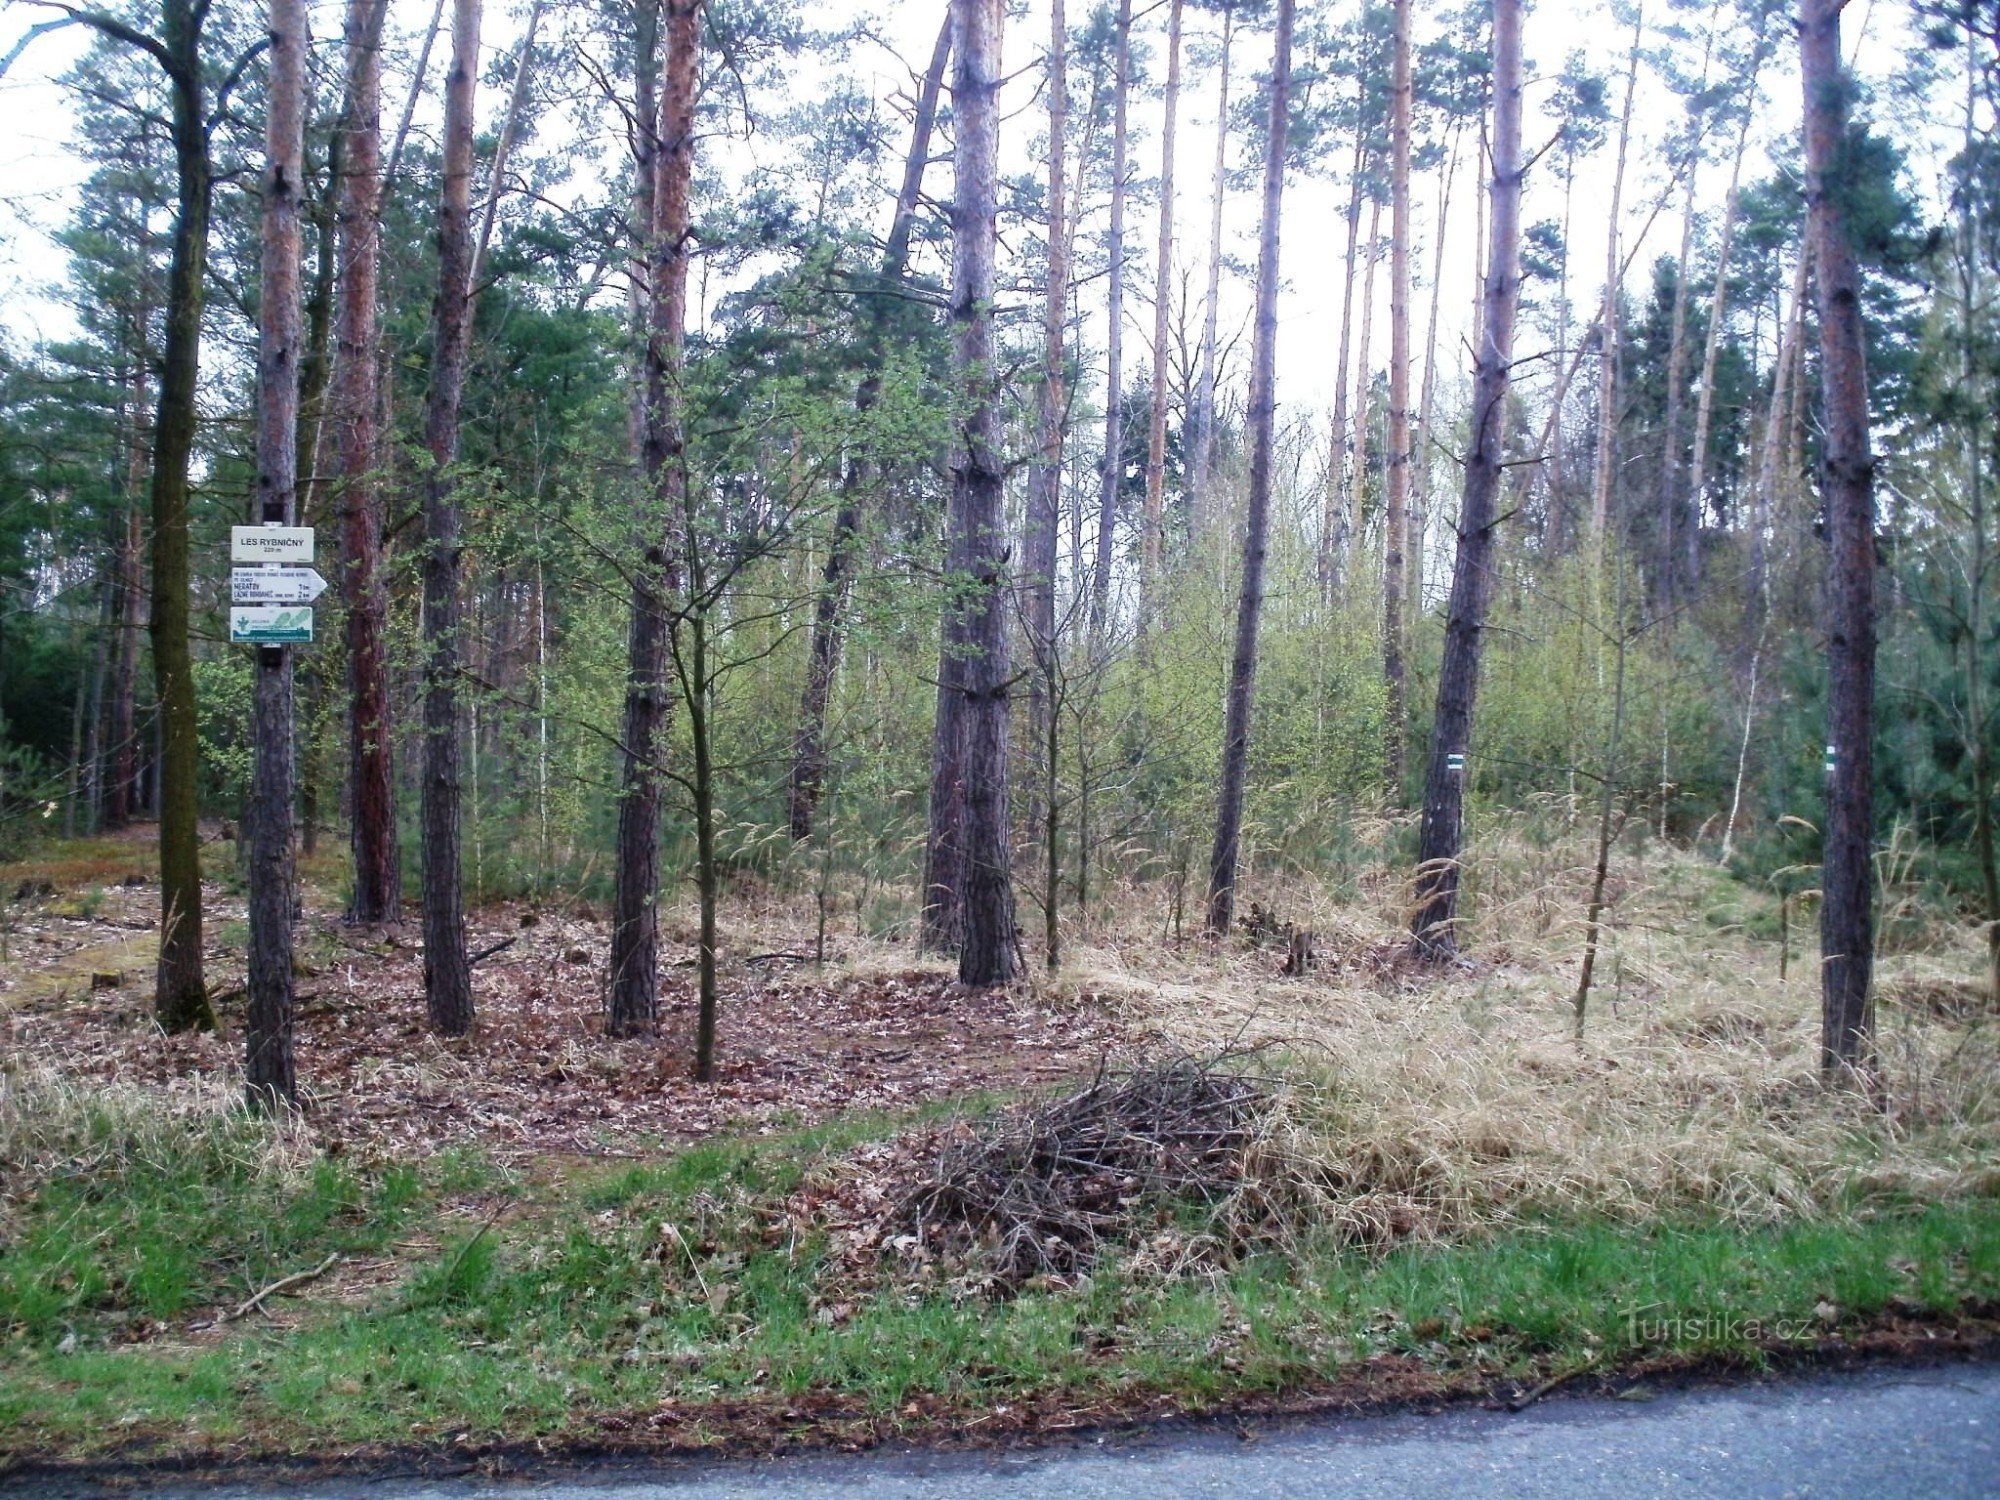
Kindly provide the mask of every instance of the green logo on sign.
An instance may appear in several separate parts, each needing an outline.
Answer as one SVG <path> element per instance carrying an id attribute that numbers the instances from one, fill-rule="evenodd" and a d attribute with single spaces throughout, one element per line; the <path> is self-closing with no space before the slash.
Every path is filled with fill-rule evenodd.
<path id="1" fill-rule="evenodd" d="M 313 610 L 309 607 L 238 607 L 230 613 L 230 638 L 233 643 L 266 645 L 305 644 L 313 640 Z"/>

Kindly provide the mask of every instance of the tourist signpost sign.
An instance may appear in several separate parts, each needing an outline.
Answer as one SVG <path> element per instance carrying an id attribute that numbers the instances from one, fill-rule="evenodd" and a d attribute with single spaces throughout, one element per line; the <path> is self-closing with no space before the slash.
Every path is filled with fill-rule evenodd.
<path id="1" fill-rule="evenodd" d="M 271 526 L 232 526 L 231 531 L 231 564 L 259 564 L 308 565 L 314 560 L 314 532 L 311 527 Z"/>
<path id="2" fill-rule="evenodd" d="M 269 647 L 310 643 L 313 639 L 313 602 L 329 585 L 310 565 L 314 556 L 314 533 L 311 527 L 269 526 L 233 526 L 231 533 L 231 579 L 230 642 Z"/>
<path id="3" fill-rule="evenodd" d="M 265 566 L 253 568 L 235 568 L 231 575 L 231 602 L 238 605 L 311 604 L 328 586 L 327 581 L 310 567 Z"/>
<path id="4" fill-rule="evenodd" d="M 230 612 L 230 639 L 232 643 L 271 646 L 312 643 L 313 637 L 313 609 L 306 607 L 234 606 Z"/>

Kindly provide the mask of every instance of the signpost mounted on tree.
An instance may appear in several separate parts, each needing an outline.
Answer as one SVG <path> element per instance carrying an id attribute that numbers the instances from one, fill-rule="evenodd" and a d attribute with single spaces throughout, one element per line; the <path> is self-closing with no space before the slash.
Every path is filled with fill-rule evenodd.
<path id="1" fill-rule="evenodd" d="M 248 585 L 251 594 L 304 585 L 308 601 L 323 584 L 311 571 L 313 532 L 296 526 L 297 428 L 301 347 L 300 213 L 307 17 L 304 0 L 269 0 L 270 51 L 263 212 L 258 364 L 258 526 L 232 529 L 231 563 L 249 562 L 260 579 Z M 310 603 L 303 607 L 239 606 L 231 610 L 231 640 L 254 642 L 253 771 L 246 825 L 249 860 L 248 1004 L 245 1031 L 246 1097 L 251 1108 L 275 1112 L 296 1102 L 292 936 L 296 874 L 292 843 L 294 780 L 292 642 L 311 641 Z M 287 586 L 281 575 L 301 571 L 307 577 Z M 241 596 L 233 573 L 232 600 Z"/>

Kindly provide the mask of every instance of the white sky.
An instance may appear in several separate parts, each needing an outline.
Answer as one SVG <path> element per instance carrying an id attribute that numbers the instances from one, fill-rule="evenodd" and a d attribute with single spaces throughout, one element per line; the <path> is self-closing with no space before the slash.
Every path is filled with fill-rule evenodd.
<path id="1" fill-rule="evenodd" d="M 71 105 L 56 79 L 82 54 L 86 38 L 73 28 L 38 40 L 0 87 L 0 298 L 6 337 L 17 347 L 68 335 L 75 325 L 59 297 L 64 258 L 49 236 L 66 221 L 86 168 L 71 148 Z M 1344 188 L 1325 177 L 1297 177 L 1287 185 L 1283 228 L 1279 395 L 1283 409 L 1325 409 L 1331 402 L 1342 280 Z M 1529 17 L 1526 35 L 1531 77 L 1526 135 L 1531 146 L 1548 139 L 1545 80 L 1577 48 L 1612 78 L 1610 105 L 1617 110 L 1627 34 L 1605 7 L 1582 0 L 1542 0 Z M 1214 143 L 1215 70 L 1188 66 L 1179 132 L 1176 260 L 1201 286 L 1207 239 L 1207 187 Z M 1009 170 L 1031 169 L 1030 148 L 1042 122 L 1033 98 L 1048 30 L 1044 0 L 1032 0 L 1008 22 L 1003 153 Z M 1440 368 L 1444 378 L 1457 378 L 1474 287 L 1474 186 L 1469 142 L 1454 191 L 1443 271 Z M 1637 234 L 1662 190 L 1661 143 L 1678 121 L 1678 104 L 1643 67 L 1622 233 Z M 873 15 L 878 33 L 914 66 L 926 59 L 943 13 L 943 0 L 832 0 L 806 8 L 812 25 L 831 27 L 852 16 Z M 1571 254 L 1574 303 L 1592 306 L 1602 274 L 1612 155 L 1609 146 L 1578 173 Z M 1865 77 L 1879 82 L 1900 65 L 1909 37 L 1902 0 L 1855 0 L 1847 17 L 1848 45 Z M 1766 145 L 1795 131 L 1799 87 L 1788 41 L 1765 70 L 1746 183 L 1767 171 Z M 1148 358 L 1155 221 L 1151 208 L 1135 208 L 1128 231 L 1131 278 L 1126 346 L 1134 371 Z M 1416 182 L 1416 353 L 1420 359 L 1439 181 L 1427 174 Z M 908 73 L 888 51 L 864 43 L 839 65 L 842 74 L 881 97 L 908 86 Z M 1134 104 L 1135 173 L 1149 180 L 1159 173 L 1159 105 L 1150 99 Z M 1226 252 L 1247 265 L 1254 257 L 1254 192 L 1236 193 L 1226 219 Z M 490 0 L 484 45 L 490 56 L 517 46 L 525 6 Z M 1269 69 L 1269 38 L 1247 29 L 1238 36 L 1235 92 L 1242 98 L 1253 75 Z M 1678 242 L 1678 199 L 1657 219 L 1633 264 L 1635 278 Z M 1558 217 L 1561 207 L 1557 175 L 1547 167 L 1530 175 L 1524 221 Z M 15 1 L 0 8 L 0 54 L 44 12 Z M 428 22 L 432 0 L 391 0 L 392 27 L 407 35 Z M 1373 367 L 1387 360 L 1387 263 L 1377 276 Z M 1250 303 L 1247 282 L 1225 278 L 1224 328 L 1239 326 Z M 1163 51 L 1165 14 L 1140 0 L 1140 27 L 1156 56 Z M 1725 190 L 1727 162 L 1704 167 L 1697 199 L 1711 208 Z M 807 61 L 791 73 L 796 98 L 807 98 L 830 70 Z M 392 63 L 385 87 L 385 128 L 392 128 L 407 83 Z M 315 35 L 338 36 L 339 6 L 315 0 Z M 708 163 L 738 171 L 757 143 L 711 148 L 738 158 Z M 483 90 L 481 120 L 494 120 L 506 102 L 500 90 Z M 1215 20 L 1189 7 L 1188 36 L 1214 32 Z M 929 182 L 935 197 L 949 194 L 948 172 L 939 166 Z M 433 89 L 446 61 L 442 40 L 432 60 Z M 1085 4 L 1070 0 L 1072 30 L 1086 19 Z M 1703 5 L 1678 19 L 1699 26 L 1707 11 Z M 1419 41 L 1429 30 L 1419 6 Z M 1091 343 L 1103 343 L 1100 315 Z M 1536 335 L 1524 327 L 1523 353 Z M 571 191 L 594 192 L 587 178 Z"/>

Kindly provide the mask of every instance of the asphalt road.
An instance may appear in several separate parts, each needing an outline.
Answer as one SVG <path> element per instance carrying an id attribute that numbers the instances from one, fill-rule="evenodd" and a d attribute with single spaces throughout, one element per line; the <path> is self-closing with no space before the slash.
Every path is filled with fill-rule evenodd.
<path id="1" fill-rule="evenodd" d="M 1247 1430 L 1193 1424 L 1059 1448 L 984 1454 L 875 1453 L 851 1457 L 737 1461 L 609 1471 L 529 1481 L 350 1481 L 283 1490 L 288 1495 L 406 1500 L 714 1500 L 775 1496 L 812 1500 L 902 1500 L 993 1495 L 1015 1500 L 1191 1496 L 1507 1500 L 1511 1497 L 1797 1497 L 1801 1500 L 1956 1500 L 2000 1496 L 2000 1366 L 1963 1366 L 1885 1370 L 1772 1384 L 1668 1392 L 1650 1400 L 1550 1399 L 1518 1415 L 1480 1410 L 1264 1425 Z M 228 1486 L 171 1492 L 195 1500 L 239 1500 L 280 1493 L 272 1488 Z"/>

